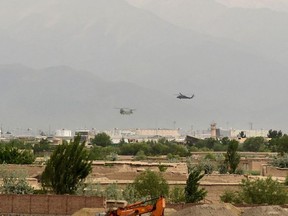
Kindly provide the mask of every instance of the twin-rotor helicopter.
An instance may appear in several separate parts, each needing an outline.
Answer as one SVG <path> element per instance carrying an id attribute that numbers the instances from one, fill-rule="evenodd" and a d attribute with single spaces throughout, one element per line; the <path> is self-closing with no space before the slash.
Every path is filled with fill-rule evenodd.
<path id="1" fill-rule="evenodd" d="M 123 115 L 129 115 L 133 114 L 136 109 L 130 108 L 116 108 L 114 109 L 119 109 L 120 114 Z"/>
<path id="2" fill-rule="evenodd" d="M 122 115 L 129 115 L 133 114 L 136 109 L 132 108 L 126 108 L 122 107 L 120 108 L 116 108 L 114 109 L 119 109 L 119 113 Z M 190 96 L 185 95 L 181 93 L 179 93 L 176 98 L 181 99 L 190 99 L 194 98 L 194 94 L 193 94 Z"/>

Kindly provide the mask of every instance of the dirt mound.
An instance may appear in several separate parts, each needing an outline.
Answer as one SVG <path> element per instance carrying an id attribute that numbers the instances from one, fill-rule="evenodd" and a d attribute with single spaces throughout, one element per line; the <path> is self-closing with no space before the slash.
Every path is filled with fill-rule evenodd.
<path id="1" fill-rule="evenodd" d="M 83 208 L 79 210 L 73 214 L 71 215 L 74 216 L 95 216 L 97 212 L 98 213 L 104 212 L 105 209 L 103 208 Z"/>
<path id="2" fill-rule="evenodd" d="M 231 205 L 227 204 L 206 204 L 202 205 L 198 205 L 190 207 L 184 209 L 179 211 L 171 216 L 180 216 L 178 215 L 185 216 L 230 216 L 239 216 L 241 215 L 241 211 L 235 207 Z"/>
<path id="3" fill-rule="evenodd" d="M 252 207 L 243 211 L 245 212 L 241 215 L 244 216 L 279 216 L 288 216 L 288 210 L 279 206 L 260 206 L 256 207 Z"/>

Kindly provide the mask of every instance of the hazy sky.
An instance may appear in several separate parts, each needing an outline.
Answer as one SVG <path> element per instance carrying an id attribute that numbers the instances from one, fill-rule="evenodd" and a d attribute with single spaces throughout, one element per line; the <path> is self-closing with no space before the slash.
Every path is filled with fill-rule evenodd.
<path id="1" fill-rule="evenodd" d="M 253 8 L 267 8 L 280 11 L 288 11 L 288 1 L 286 0 L 214 0 L 217 2 L 221 3 L 226 6 L 233 7 Z M 126 1 L 135 5 L 139 6 L 147 4 L 147 2 L 155 2 L 157 5 L 157 1 L 159 2 L 159 0 L 127 0 Z M 166 0 L 167 3 L 171 2 L 171 3 L 176 1 L 173 0 Z M 209 0 L 202 0 L 205 1 L 211 1 Z"/>
<path id="2" fill-rule="evenodd" d="M 284 11 L 288 11 L 288 1 L 286 0 L 216 0 L 216 1 L 228 6 L 233 7 L 255 8 L 269 8 L 275 10 Z"/>
<path id="3" fill-rule="evenodd" d="M 0 0 L 0 65 L 11 64 L 19 65 L 1 68 L 0 90 L 4 96 L 0 105 L 0 123 L 12 125 L 30 123 L 39 127 L 49 122 L 56 127 L 76 128 L 81 126 L 110 127 L 171 127 L 173 122 L 177 122 L 177 127 L 206 129 L 212 121 L 223 127 L 228 125 L 235 128 L 247 128 L 252 121 L 255 128 L 288 130 L 287 96 L 288 62 L 288 13 L 276 11 L 287 9 L 288 2 L 283 0 L 216 0 L 224 4 L 217 3 L 213 0 L 29 0 Z M 136 107 L 135 115 L 125 118 L 117 113 L 114 107 Z M 178 101 L 174 95 L 180 92 L 196 96 L 190 101 Z M 36 68 L 37 72 L 32 77 L 30 68 Z M 257 9 L 262 7 L 274 9 L 270 10 Z M 79 77 L 78 70 L 83 74 Z M 230 6 L 241 7 L 236 9 Z"/>

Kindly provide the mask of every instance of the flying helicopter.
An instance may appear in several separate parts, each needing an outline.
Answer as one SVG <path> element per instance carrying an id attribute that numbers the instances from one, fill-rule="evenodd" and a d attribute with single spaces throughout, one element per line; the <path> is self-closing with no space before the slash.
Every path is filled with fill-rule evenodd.
<path id="1" fill-rule="evenodd" d="M 194 97 L 194 93 L 191 97 L 185 95 L 181 93 L 180 92 L 177 96 L 178 99 L 192 99 Z"/>
<path id="2" fill-rule="evenodd" d="M 129 115 L 133 114 L 133 112 L 137 109 L 127 108 L 116 108 L 114 109 L 119 109 L 120 110 L 120 114 L 123 115 Z"/>

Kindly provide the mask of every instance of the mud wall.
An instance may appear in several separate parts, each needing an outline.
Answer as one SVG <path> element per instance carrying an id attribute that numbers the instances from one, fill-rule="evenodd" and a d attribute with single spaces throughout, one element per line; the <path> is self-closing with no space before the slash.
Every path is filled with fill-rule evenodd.
<path id="1" fill-rule="evenodd" d="M 61 195 L 0 195 L 0 214 L 3 215 L 13 214 L 17 215 L 21 214 L 22 215 L 70 215 L 79 210 L 83 208 L 96 208 L 103 207 L 104 198 L 92 196 L 83 196 Z"/>

